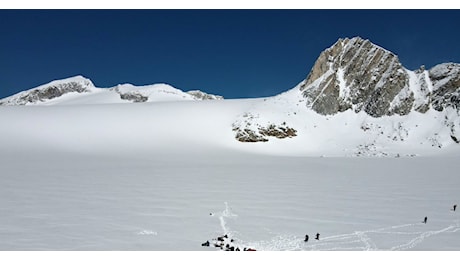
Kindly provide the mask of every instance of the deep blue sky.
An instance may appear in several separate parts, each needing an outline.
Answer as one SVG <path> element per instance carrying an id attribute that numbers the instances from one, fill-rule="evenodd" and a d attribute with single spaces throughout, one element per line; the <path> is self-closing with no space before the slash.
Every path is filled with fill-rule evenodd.
<path id="1" fill-rule="evenodd" d="M 199 89 L 209 93 L 222 95 L 227 98 L 256 97 L 275 95 L 291 88 L 306 77 L 321 51 L 333 44 L 339 38 L 361 36 L 397 54 L 405 67 L 415 69 L 424 64 L 429 68 L 441 62 L 460 62 L 460 10 L 0 10 L 0 98 L 58 79 L 79 75 L 90 78 L 97 87 L 109 87 L 122 83 L 131 83 L 137 85 L 165 82 L 183 90 Z"/>

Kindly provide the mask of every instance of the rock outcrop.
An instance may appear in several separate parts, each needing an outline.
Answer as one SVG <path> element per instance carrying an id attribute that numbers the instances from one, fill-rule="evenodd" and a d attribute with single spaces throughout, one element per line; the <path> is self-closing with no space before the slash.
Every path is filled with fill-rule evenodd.
<path id="1" fill-rule="evenodd" d="M 185 92 L 190 95 L 196 100 L 220 100 L 224 99 L 222 96 L 210 94 L 203 92 L 199 90 L 193 90 Z"/>
<path id="2" fill-rule="evenodd" d="M 289 138 L 297 136 L 297 130 L 287 125 L 285 121 L 279 124 L 271 123 L 264 123 L 257 122 L 258 115 L 254 115 L 250 113 L 245 113 L 240 120 L 233 123 L 232 129 L 235 133 L 235 137 L 238 141 L 243 142 L 268 142 L 270 137 L 272 137 L 280 139 Z"/>

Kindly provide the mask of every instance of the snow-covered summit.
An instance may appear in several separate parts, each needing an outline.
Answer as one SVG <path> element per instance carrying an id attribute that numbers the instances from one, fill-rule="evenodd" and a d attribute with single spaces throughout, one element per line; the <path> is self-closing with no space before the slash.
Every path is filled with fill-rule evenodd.
<path id="1" fill-rule="evenodd" d="M 45 103 L 46 102 L 60 97 L 66 94 L 73 93 L 89 93 L 93 92 L 97 89 L 92 82 L 88 79 L 82 76 L 78 75 L 73 77 L 68 78 L 59 80 L 55 80 L 51 82 L 34 88 L 26 91 L 23 91 L 14 95 L 0 100 L 0 105 L 25 105 Z"/>
<path id="2" fill-rule="evenodd" d="M 40 86 L 14 95 L 0 100 L 0 105 L 55 105 L 78 104 L 95 104 L 118 103 L 158 102 L 173 101 L 223 99 L 223 97 L 205 93 L 201 91 L 193 91 L 185 92 L 164 83 L 160 83 L 143 86 L 137 86 L 127 83 L 118 85 L 111 88 L 98 88 L 88 79 L 81 76 L 77 76 L 65 79 L 56 80 Z"/>
<path id="3" fill-rule="evenodd" d="M 131 84 L 121 84 L 117 86 L 109 89 L 119 94 L 121 99 L 130 101 L 135 102 L 146 102 L 165 101 L 188 100 L 194 100 L 191 96 L 182 91 L 171 86 L 163 83 L 150 85 L 142 86 L 135 86 Z"/>

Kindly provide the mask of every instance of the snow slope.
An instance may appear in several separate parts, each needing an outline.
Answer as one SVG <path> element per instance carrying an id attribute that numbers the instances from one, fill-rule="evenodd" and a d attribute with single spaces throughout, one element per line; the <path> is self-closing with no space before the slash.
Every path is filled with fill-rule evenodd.
<path id="1" fill-rule="evenodd" d="M 424 115 L 416 114 L 405 117 L 389 117 L 378 121 L 363 114 L 347 113 L 323 117 L 289 102 L 297 96 L 291 91 L 271 99 L 215 100 L 199 102 L 169 102 L 122 104 L 55 106 L 0 106 L 0 176 L 2 180 L 0 191 L 0 250 L 219 250 L 213 247 L 202 247 L 201 243 L 228 233 L 239 247 L 253 247 L 259 250 L 459 250 L 460 214 L 449 209 L 460 199 L 458 174 L 455 170 L 460 152 L 446 139 L 437 139 L 444 148 L 432 147 L 431 143 L 417 144 L 419 137 L 426 137 L 439 130 L 439 120 L 443 120 L 441 114 Z M 284 121 L 298 130 L 297 137 L 285 139 L 272 138 L 266 143 L 241 143 L 236 140 L 231 126 L 249 111 L 259 123 Z M 361 148 L 368 155 L 387 153 L 387 158 L 354 158 L 362 141 L 357 134 L 361 130 L 372 148 Z M 411 129 L 408 137 L 394 122 L 404 119 L 402 129 Z M 407 141 L 388 140 L 388 133 Z M 311 235 L 308 243 L 302 242 L 305 234 Z M 315 233 L 322 234 L 319 242 L 313 239 Z M 426 215 L 428 224 L 420 223 Z"/>

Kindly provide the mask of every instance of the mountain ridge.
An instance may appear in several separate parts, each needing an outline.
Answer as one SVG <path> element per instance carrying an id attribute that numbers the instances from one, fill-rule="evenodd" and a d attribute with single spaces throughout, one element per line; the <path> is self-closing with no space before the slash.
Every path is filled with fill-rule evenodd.
<path id="1" fill-rule="evenodd" d="M 71 80 L 56 81 L 67 87 L 70 81 L 79 86 L 75 91 L 44 102 L 36 101 L 48 107 L 39 110 L 34 107 L 20 109 L 1 107 L 0 114 L 8 126 L 4 127 L 5 136 L 37 142 L 55 143 L 55 136 L 60 136 L 64 149 L 74 149 L 78 147 L 85 151 L 109 148 L 114 151 L 146 149 L 160 145 L 167 151 L 174 142 L 185 147 L 196 143 L 221 146 L 253 153 L 266 153 L 296 156 L 412 156 L 440 153 L 440 148 L 444 151 L 460 151 L 460 113 L 458 101 L 460 65 L 455 63 L 444 63 L 427 70 L 423 68 L 413 71 L 404 68 L 395 55 L 367 40 L 355 39 L 342 40 L 322 54 L 308 76 L 295 87 L 275 96 L 263 98 L 224 100 L 213 102 L 163 102 L 165 101 L 196 100 L 192 95 L 204 100 L 207 94 L 200 92 L 184 92 L 166 84 L 160 84 L 138 87 L 128 84 L 121 84 L 109 89 L 97 89 L 90 81 L 82 77 Z M 64 92 L 51 83 L 50 88 L 37 88 L 27 92 L 42 91 L 53 96 Z M 19 131 L 30 121 L 32 125 L 26 128 L 36 129 L 36 124 L 47 130 L 31 133 L 27 130 Z M 80 104 L 73 106 L 54 108 L 57 104 Z M 118 108 L 117 103 L 145 103 L 136 105 L 124 105 Z M 88 104 L 102 104 L 113 104 L 113 106 L 84 106 Z M 92 136 L 87 142 L 80 140 L 80 136 Z M 27 96 L 20 93 L 15 98 Z M 73 118 L 67 126 L 67 118 Z M 82 130 L 76 133 L 74 128 Z M 13 106 L 19 103 L 11 102 Z"/>
<path id="2" fill-rule="evenodd" d="M 215 95 L 196 90 L 185 92 L 165 83 L 156 83 L 151 85 L 137 86 L 128 83 L 122 84 L 109 88 L 99 88 L 95 86 L 91 80 L 80 75 L 58 80 L 54 80 L 50 82 L 28 90 L 24 91 L 18 93 L 0 100 L 0 105 L 49 105 L 73 103 L 78 103 L 78 98 L 87 100 L 84 102 L 97 103 L 121 103 L 126 102 L 137 103 L 148 102 L 169 101 L 192 100 L 219 100 L 224 98 L 221 96 Z M 91 99 L 88 96 L 92 94 L 104 97 Z M 69 94 L 72 95 L 72 102 L 68 102 Z"/>

